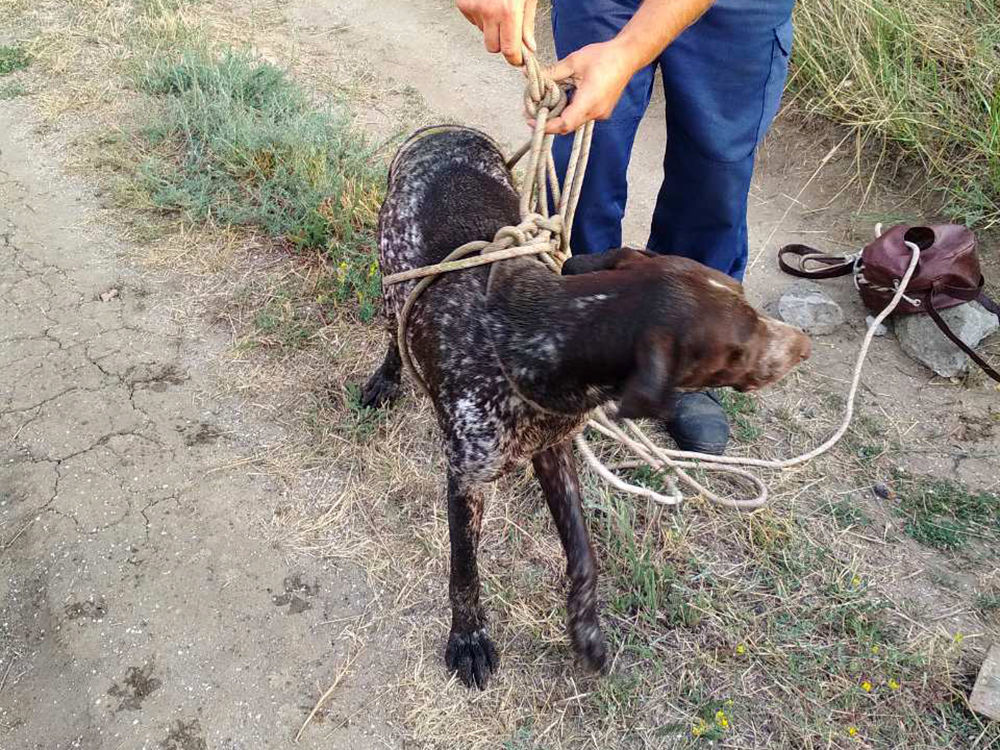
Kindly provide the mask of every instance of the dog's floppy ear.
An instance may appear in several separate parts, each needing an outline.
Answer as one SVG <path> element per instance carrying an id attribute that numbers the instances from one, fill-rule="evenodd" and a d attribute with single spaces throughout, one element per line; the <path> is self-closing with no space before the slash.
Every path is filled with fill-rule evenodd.
<path id="1" fill-rule="evenodd" d="M 633 370 L 624 384 L 619 405 L 618 415 L 625 419 L 648 418 L 668 418 L 671 412 L 674 399 L 673 385 L 677 356 L 674 336 L 661 327 L 644 332 L 637 343 Z"/>
<path id="2" fill-rule="evenodd" d="M 610 270 L 622 265 L 626 262 L 643 258 L 654 257 L 654 254 L 648 251 L 629 248 L 618 248 L 607 252 L 572 256 L 562 267 L 561 275 L 575 275 L 603 270 Z"/>

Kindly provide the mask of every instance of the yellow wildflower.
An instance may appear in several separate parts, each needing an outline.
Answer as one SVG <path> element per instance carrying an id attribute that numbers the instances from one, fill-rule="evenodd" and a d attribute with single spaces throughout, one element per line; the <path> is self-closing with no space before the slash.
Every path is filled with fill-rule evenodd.
<path id="1" fill-rule="evenodd" d="M 893 690 L 898 690 L 901 684 L 891 677 L 888 682 L 888 686 Z"/>
<path id="2" fill-rule="evenodd" d="M 723 710 L 717 711 L 715 716 L 716 722 L 721 728 L 726 729 L 728 728 L 729 724 L 728 718 Z"/>
<path id="3" fill-rule="evenodd" d="M 739 655 L 744 655 L 746 650 L 744 645 L 739 643 L 736 647 L 736 653 Z"/>
<path id="4" fill-rule="evenodd" d="M 692 734 L 696 737 L 700 737 L 708 728 L 708 726 L 704 719 L 699 718 L 697 723 L 692 727 Z"/>
<path id="5" fill-rule="evenodd" d="M 953 639 L 956 644 L 961 644 L 964 639 L 964 635 L 960 632 L 959 632 L 955 634 Z"/>
<path id="6" fill-rule="evenodd" d="M 851 584 L 852 582 L 852 586 L 857 587 L 861 585 L 861 578 L 855 575 L 852 579 Z"/>
<path id="7" fill-rule="evenodd" d="M 847 732 L 849 736 L 854 737 L 857 735 L 858 731 L 856 727 L 850 726 L 847 728 Z"/>
<path id="8" fill-rule="evenodd" d="M 871 652 L 876 655 L 879 653 L 880 649 L 878 645 L 873 645 L 871 648 Z"/>
<path id="9" fill-rule="evenodd" d="M 870 681 L 866 680 L 864 681 L 863 681 L 861 685 L 862 689 L 866 692 L 871 692 L 872 688 L 872 685 Z"/>

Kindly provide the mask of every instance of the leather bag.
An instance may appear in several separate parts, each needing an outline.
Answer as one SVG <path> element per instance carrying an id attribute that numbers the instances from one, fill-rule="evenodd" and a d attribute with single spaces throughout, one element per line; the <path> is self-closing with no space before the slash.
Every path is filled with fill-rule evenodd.
<path id="1" fill-rule="evenodd" d="M 940 330 L 992 378 L 1000 383 L 1000 374 L 950 330 L 938 311 L 974 300 L 1000 318 L 1000 306 L 984 293 L 984 279 L 976 252 L 975 236 L 967 227 L 951 224 L 927 226 L 915 226 L 899 224 L 882 233 L 858 254 L 845 256 L 822 253 L 805 245 L 793 244 L 781 248 L 778 257 L 780 269 L 794 276 L 813 279 L 826 279 L 852 274 L 863 303 L 872 314 L 879 314 L 893 298 L 912 258 L 911 244 L 919 248 L 921 257 L 904 294 L 892 315 L 928 313 Z"/>

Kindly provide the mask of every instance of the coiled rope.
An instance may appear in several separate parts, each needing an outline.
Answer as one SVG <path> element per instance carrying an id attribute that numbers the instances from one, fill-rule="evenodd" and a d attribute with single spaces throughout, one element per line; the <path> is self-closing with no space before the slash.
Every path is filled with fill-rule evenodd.
<path id="1" fill-rule="evenodd" d="M 506 166 L 512 169 L 523 156 L 528 156 L 520 191 L 520 224 L 499 229 L 491 241 L 474 241 L 457 248 L 439 263 L 394 274 L 383 278 L 385 286 L 420 278 L 398 316 L 397 341 L 403 363 L 423 392 L 430 394 L 411 358 L 405 332 L 414 303 L 440 274 L 523 256 L 537 255 L 554 273 L 560 273 L 562 265 L 571 255 L 570 244 L 573 220 L 589 156 L 594 122 L 588 122 L 576 131 L 563 184 L 559 184 L 552 153 L 553 136 L 544 133 L 547 120 L 561 113 L 567 102 L 566 91 L 544 75 L 535 57 L 525 50 L 526 91 L 523 104 L 535 123 L 531 140 L 511 157 Z M 906 242 L 913 255 L 891 301 L 869 327 L 858 354 L 847 399 L 846 413 L 839 428 L 823 443 L 807 453 L 787 459 L 775 460 L 722 456 L 663 448 L 655 444 L 631 419 L 616 421 L 602 408 L 595 409 L 586 426 L 619 443 L 635 454 L 636 459 L 607 466 L 596 456 L 582 431 L 574 439 L 575 445 L 595 473 L 613 487 L 625 493 L 646 498 L 661 505 L 678 506 L 684 499 L 676 480 L 707 499 L 722 506 L 746 510 L 762 507 L 768 500 L 768 487 L 760 478 L 740 466 L 780 470 L 800 465 L 830 450 L 846 433 L 853 417 L 855 402 L 865 359 L 878 326 L 892 313 L 904 295 L 921 255 L 918 246 Z M 722 473 L 754 485 L 756 495 L 748 500 L 717 495 L 693 478 L 685 469 Z M 663 474 L 667 492 L 660 492 L 624 481 L 614 471 L 643 465 Z M 558 211 L 549 215 L 549 193 Z M 881 225 L 876 226 L 876 236 L 881 235 Z M 529 401 L 536 409 L 545 410 Z"/>

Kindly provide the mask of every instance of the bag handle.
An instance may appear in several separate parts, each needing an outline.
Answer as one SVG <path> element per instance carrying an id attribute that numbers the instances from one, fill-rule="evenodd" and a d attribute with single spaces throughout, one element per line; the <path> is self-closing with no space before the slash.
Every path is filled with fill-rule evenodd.
<path id="1" fill-rule="evenodd" d="M 1000 374 L 988 364 L 970 347 L 963 342 L 950 328 L 936 309 L 933 301 L 937 287 L 925 298 L 927 305 L 927 311 L 939 329 L 957 346 L 965 353 L 992 379 L 1000 383 Z M 989 311 L 996 314 L 1000 307 L 982 291 L 976 298 Z"/>
<path id="2" fill-rule="evenodd" d="M 791 244 L 780 248 L 778 255 L 778 260 L 781 270 L 796 277 L 816 279 L 828 279 L 847 275 L 852 272 L 858 255 L 838 255 L 824 254 L 809 246 L 798 244 Z M 807 268 L 808 263 L 816 263 L 824 267 L 816 269 Z M 786 261 L 786 256 L 794 256 L 794 265 Z"/>
<path id="3" fill-rule="evenodd" d="M 1000 318 L 1000 305 L 986 294 L 985 291 L 981 291 L 976 299 L 977 302 L 990 312 Z"/>

